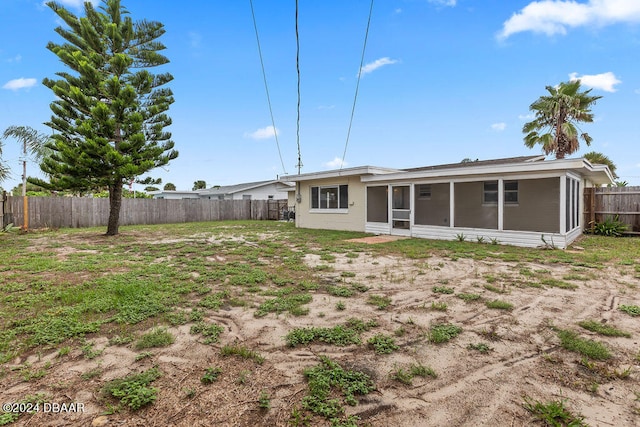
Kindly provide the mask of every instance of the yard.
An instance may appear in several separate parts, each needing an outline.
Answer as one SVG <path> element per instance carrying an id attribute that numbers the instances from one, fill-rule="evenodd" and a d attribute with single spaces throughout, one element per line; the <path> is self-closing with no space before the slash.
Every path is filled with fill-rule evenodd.
<path id="1" fill-rule="evenodd" d="M 103 236 L 104 229 L 66 230 L 0 234 L 0 361 L 1 401 L 21 403 L 13 410 L 39 409 L 32 413 L 0 412 L 0 425 L 85 426 L 335 425 L 408 426 L 474 425 L 500 426 L 543 425 L 545 419 L 573 425 L 640 426 L 640 295 L 640 240 L 628 238 L 585 237 L 567 251 L 508 247 L 487 242 L 399 240 L 373 244 L 352 240 L 366 236 L 359 233 L 297 229 L 290 223 L 262 222 L 225 222 L 123 227 L 117 238 Z"/>

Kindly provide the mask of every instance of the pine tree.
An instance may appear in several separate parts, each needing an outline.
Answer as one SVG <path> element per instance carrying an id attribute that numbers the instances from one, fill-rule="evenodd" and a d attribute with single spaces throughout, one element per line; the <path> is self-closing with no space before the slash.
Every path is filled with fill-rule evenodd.
<path id="1" fill-rule="evenodd" d="M 107 235 L 118 235 L 119 218 L 124 184 L 157 167 L 165 165 L 177 156 L 171 136 L 164 128 L 172 124 L 167 112 L 174 100 L 172 92 L 166 85 L 174 78 L 168 73 L 152 74 L 148 69 L 169 63 L 168 59 L 159 53 L 165 46 L 156 40 L 166 32 L 162 23 L 144 20 L 133 22 L 120 0 L 104 0 L 98 11 L 88 2 L 84 3 L 85 17 L 78 17 L 54 1 L 46 3 L 66 25 L 55 30 L 66 42 L 62 44 L 49 42 L 47 48 L 54 53 L 69 70 L 56 73 L 58 79 L 44 79 L 43 83 L 54 92 L 57 99 L 51 104 L 53 115 L 48 125 L 55 131 L 50 147 L 54 153 L 42 163 L 40 168 L 52 178 L 48 187 L 83 191 L 108 187 L 110 204 Z"/>

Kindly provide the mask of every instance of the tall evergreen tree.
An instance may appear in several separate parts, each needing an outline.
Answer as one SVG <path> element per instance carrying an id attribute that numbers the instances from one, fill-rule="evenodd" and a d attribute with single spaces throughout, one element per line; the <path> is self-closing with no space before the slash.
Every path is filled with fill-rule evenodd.
<path id="1" fill-rule="evenodd" d="M 593 139 L 586 133 L 579 131 L 576 124 L 582 122 L 587 123 L 593 121 L 593 115 L 590 110 L 591 106 L 602 96 L 590 96 L 591 89 L 580 92 L 580 79 L 570 82 L 560 83 L 557 87 L 547 86 L 548 95 L 542 96 L 529 106 L 529 110 L 535 113 L 535 118 L 523 126 L 525 146 L 531 148 L 540 143 L 545 154 L 554 154 L 558 160 L 579 150 L 579 138 L 589 145 Z"/>
<path id="2" fill-rule="evenodd" d="M 40 165 L 43 171 L 51 176 L 51 187 L 63 189 L 84 190 L 108 188 L 110 204 L 107 235 L 116 235 L 118 231 L 123 185 L 152 169 L 165 165 L 177 156 L 171 136 L 164 128 L 172 124 L 167 112 L 174 100 L 172 92 L 166 85 L 174 78 L 168 73 L 153 74 L 147 69 L 169 63 L 168 59 L 158 52 L 166 48 L 157 39 L 166 32 L 162 23 L 144 20 L 133 22 L 120 0 L 104 0 L 98 11 L 88 2 L 84 3 L 84 17 L 78 17 L 54 1 L 46 3 L 66 25 L 55 30 L 66 42 L 62 44 L 49 42 L 47 48 L 54 53 L 69 70 L 56 73 L 58 79 L 46 79 L 42 82 L 53 91 L 57 99 L 51 105 L 53 114 L 48 126 L 55 130 L 50 148 L 55 152 Z"/>

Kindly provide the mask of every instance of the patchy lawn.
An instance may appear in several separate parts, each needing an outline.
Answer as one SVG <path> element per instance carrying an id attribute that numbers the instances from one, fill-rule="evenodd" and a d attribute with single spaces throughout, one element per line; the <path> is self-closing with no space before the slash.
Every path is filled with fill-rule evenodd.
<path id="1" fill-rule="evenodd" d="M 372 244 L 350 240 L 365 237 L 360 233 L 294 229 L 293 224 L 270 222 L 223 222 L 121 228 L 121 236 L 105 237 L 99 229 L 0 234 L 0 374 L 2 402 L 23 402 L 12 409 L 38 408 L 37 413 L 0 413 L 0 425 L 76 426 L 97 425 L 159 426 L 260 425 L 410 426 L 471 425 L 528 425 L 545 420 L 616 426 L 640 424 L 639 345 L 640 323 L 640 239 L 586 237 L 567 251 L 517 248 L 481 243 L 399 239 Z"/>

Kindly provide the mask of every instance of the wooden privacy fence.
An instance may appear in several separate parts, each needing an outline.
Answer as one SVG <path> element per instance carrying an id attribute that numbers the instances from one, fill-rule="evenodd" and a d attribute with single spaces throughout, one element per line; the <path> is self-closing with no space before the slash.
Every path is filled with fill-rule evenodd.
<path id="1" fill-rule="evenodd" d="M 135 225 L 234 220 L 278 220 L 287 206 L 287 200 L 230 200 L 184 199 L 177 200 L 163 199 L 126 199 L 121 200 L 120 225 Z M 68 197 L 28 197 L 29 228 L 81 228 L 107 225 L 109 210 L 109 200 L 104 198 Z M 23 198 L 9 196 L 2 207 L 4 223 L 12 223 L 16 226 L 22 226 L 24 222 Z"/>
<path id="2" fill-rule="evenodd" d="M 619 220 L 628 225 L 628 234 L 640 234 L 640 186 L 635 186 L 631 187 L 609 187 L 585 188 L 584 198 L 585 228 L 590 228 L 593 223 L 602 222 L 608 218 L 614 218 L 617 216 Z"/>

